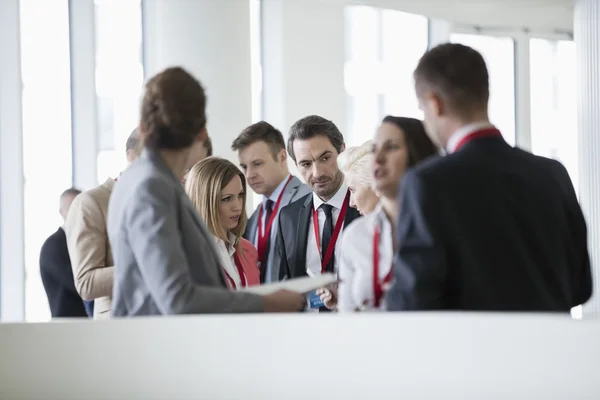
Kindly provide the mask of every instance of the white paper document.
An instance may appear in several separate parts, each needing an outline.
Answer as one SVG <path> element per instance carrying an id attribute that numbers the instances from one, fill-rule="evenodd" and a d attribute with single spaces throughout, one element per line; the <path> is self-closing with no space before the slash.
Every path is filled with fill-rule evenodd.
<path id="1" fill-rule="evenodd" d="M 284 289 L 303 294 L 305 294 L 315 290 L 337 282 L 337 276 L 331 273 L 327 273 L 314 277 L 304 277 L 256 286 L 250 286 L 239 290 L 261 295 L 266 295 Z"/>

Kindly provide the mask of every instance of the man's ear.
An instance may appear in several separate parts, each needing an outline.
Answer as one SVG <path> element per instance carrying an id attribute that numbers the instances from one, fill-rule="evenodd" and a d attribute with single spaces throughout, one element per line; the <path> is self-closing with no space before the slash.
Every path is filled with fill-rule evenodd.
<path id="1" fill-rule="evenodd" d="M 434 92 L 430 91 L 425 95 L 426 108 L 428 107 L 432 115 L 438 117 L 442 115 L 446 112 L 444 103 L 440 95 Z"/>
<path id="2" fill-rule="evenodd" d="M 287 153 L 286 149 L 281 149 L 279 153 L 278 152 L 278 157 L 277 157 L 280 163 L 287 163 Z"/>
<path id="3" fill-rule="evenodd" d="M 340 154 L 346 150 L 346 146 L 344 142 L 341 147 Z"/>

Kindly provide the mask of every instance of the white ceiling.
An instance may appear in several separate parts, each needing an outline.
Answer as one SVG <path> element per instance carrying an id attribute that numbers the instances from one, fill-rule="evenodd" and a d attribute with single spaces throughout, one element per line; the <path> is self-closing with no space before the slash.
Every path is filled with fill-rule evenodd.
<path id="1" fill-rule="evenodd" d="M 512 30 L 527 30 L 544 33 L 563 32 L 572 32 L 573 26 L 573 0 L 436 0 L 359 0 L 353 2 L 388 8 L 398 9 L 403 11 L 425 15 L 431 18 L 447 19 L 459 25 L 467 25 L 476 26 L 487 29 Z"/>

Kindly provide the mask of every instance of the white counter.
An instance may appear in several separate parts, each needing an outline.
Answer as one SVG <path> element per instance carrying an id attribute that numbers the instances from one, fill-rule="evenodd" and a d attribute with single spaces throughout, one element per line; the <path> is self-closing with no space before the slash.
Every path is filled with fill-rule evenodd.
<path id="1" fill-rule="evenodd" d="M 241 316 L 212 316 L 0 325 L 0 399 L 120 400 L 253 399 L 261 400 L 324 399 L 358 399 L 373 400 L 396 399 L 512 399 L 600 399 L 600 321 L 573 321 L 567 316 L 455 314 L 408 314 Z"/>

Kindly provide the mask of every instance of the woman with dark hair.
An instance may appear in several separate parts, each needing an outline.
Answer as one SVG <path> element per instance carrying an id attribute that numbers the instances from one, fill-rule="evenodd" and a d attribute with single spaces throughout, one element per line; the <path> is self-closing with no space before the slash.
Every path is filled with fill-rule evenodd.
<path id="1" fill-rule="evenodd" d="M 401 180 L 407 169 L 429 157 L 438 153 L 438 149 L 427 135 L 422 122 L 416 119 L 410 118 L 387 116 L 383 120 L 372 143 L 373 158 L 372 173 L 375 188 L 380 196 L 380 203 L 372 213 L 357 220 L 349 226 L 342 240 L 343 250 L 339 269 L 340 284 L 337 297 L 334 291 L 322 290 L 322 298 L 327 307 L 336 307 L 342 312 L 349 312 L 368 309 L 373 310 L 383 309 L 382 304 L 383 296 L 389 285 L 392 275 L 393 239 L 399 207 L 397 200 Z"/>
<path id="2" fill-rule="evenodd" d="M 120 176 L 111 197 L 108 215 L 108 235 L 112 245 L 115 264 L 112 312 L 114 316 L 130 316 L 201 313 L 297 311 L 304 307 L 304 297 L 295 293 L 281 291 L 263 297 L 247 293 L 228 291 L 218 253 L 212 236 L 203 223 L 180 182 L 184 175 L 198 160 L 204 152 L 204 144 L 207 139 L 205 110 L 206 100 L 204 89 L 198 81 L 181 67 L 167 69 L 150 79 L 146 85 L 142 103 L 139 133 L 145 148 L 139 159 Z"/>

